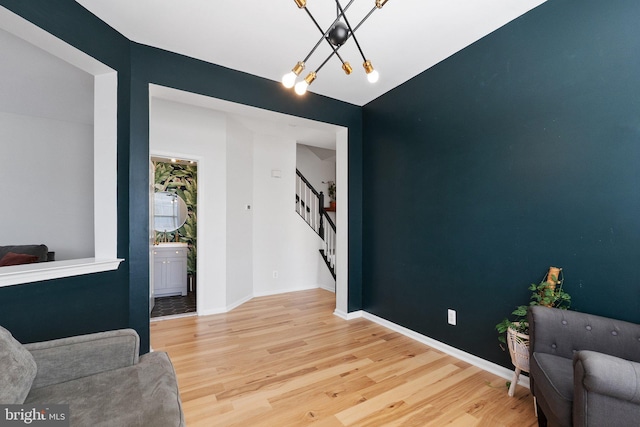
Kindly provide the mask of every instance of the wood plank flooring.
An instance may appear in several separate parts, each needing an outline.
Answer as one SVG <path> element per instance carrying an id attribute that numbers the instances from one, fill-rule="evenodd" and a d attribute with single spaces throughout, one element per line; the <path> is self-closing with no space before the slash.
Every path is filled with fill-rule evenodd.
<path id="1" fill-rule="evenodd" d="M 319 289 L 253 299 L 227 314 L 166 320 L 151 323 L 151 342 L 154 350 L 168 352 L 175 367 L 188 426 L 288 427 L 299 426 L 329 427 L 418 426 L 422 427 L 537 426 L 530 392 L 519 385 L 513 398 L 508 398 L 505 380 L 364 319 L 346 321 L 334 315 L 335 294 Z"/>

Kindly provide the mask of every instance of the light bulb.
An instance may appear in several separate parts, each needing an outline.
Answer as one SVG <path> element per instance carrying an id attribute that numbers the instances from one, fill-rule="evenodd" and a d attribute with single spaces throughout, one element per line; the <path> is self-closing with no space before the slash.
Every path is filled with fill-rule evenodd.
<path id="1" fill-rule="evenodd" d="M 292 71 L 283 76 L 282 78 L 282 82 L 283 86 L 287 88 L 291 88 L 294 86 L 296 79 L 297 75 Z"/>
<path id="2" fill-rule="evenodd" d="M 377 82 L 379 78 L 379 74 L 377 70 L 374 70 L 367 74 L 367 78 L 370 83 L 375 83 Z"/>
<path id="3" fill-rule="evenodd" d="M 305 80 L 302 80 L 295 85 L 295 92 L 299 95 L 304 95 L 307 91 L 307 89 L 309 85 Z"/>

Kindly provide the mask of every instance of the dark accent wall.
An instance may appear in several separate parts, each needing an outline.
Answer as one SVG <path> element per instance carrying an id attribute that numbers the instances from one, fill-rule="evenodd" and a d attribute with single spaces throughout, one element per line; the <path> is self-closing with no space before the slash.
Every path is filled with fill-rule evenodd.
<path id="1" fill-rule="evenodd" d="M 128 192 L 129 178 L 126 173 L 118 173 L 118 256 L 125 259 L 117 271 L 101 273 L 0 288 L 0 325 L 10 330 L 17 339 L 23 342 L 31 342 L 130 326 L 128 293 L 129 279 L 129 240 L 128 236 L 129 212 Z M 1 5 L 118 71 L 118 171 L 128 170 L 129 123 L 128 116 L 130 71 L 129 50 L 129 41 L 90 13 L 73 0 L 0 0 Z M 42 220 L 46 222 L 47 216 L 43 215 Z M 10 227 L 9 223 L 0 227 Z"/>
<path id="2" fill-rule="evenodd" d="M 349 129 L 349 311 L 361 309 L 362 263 L 362 112 L 360 107 L 313 94 L 300 98 L 283 89 L 279 83 L 161 50 L 130 42 L 72 0 L 0 0 L 1 5 L 117 70 L 118 77 L 118 256 L 125 259 L 118 271 L 9 287 L 0 289 L 0 324 L 8 328 L 23 343 L 121 327 L 133 327 L 140 333 L 142 352 L 148 352 L 149 344 L 148 284 L 148 219 L 149 103 L 148 83 L 152 83 L 279 112 L 344 126 Z"/>
<path id="3" fill-rule="evenodd" d="M 640 322 L 640 219 L 640 3 L 635 0 L 551 0 L 363 107 L 364 141 L 363 308 L 369 312 L 486 359 L 509 367 L 508 355 L 499 349 L 494 325 L 529 298 L 528 283 L 541 281 L 550 264 L 565 268 L 565 288 L 573 297 L 573 309 Z M 457 309 L 458 326 L 447 326 L 447 308 Z"/>

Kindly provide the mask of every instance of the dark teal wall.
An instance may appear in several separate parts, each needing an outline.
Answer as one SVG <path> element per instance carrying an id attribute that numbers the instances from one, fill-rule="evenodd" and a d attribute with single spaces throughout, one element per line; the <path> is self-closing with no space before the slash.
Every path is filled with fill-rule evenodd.
<path id="1" fill-rule="evenodd" d="M 129 179 L 126 173 L 118 175 L 118 256 L 127 260 L 121 264 L 117 271 L 0 288 L 0 324 L 10 330 L 16 338 L 24 342 L 30 342 L 129 326 L 128 278 L 129 270 L 129 249 L 128 226 L 129 205 L 127 198 Z M 62 0 L 0 0 L 1 5 L 118 71 L 118 170 L 128 170 L 128 158 L 129 124 L 128 117 L 130 69 L 129 54 L 129 41 L 92 15 L 74 1 Z M 11 224 L 0 224 L 5 228 Z"/>
<path id="2" fill-rule="evenodd" d="M 540 281 L 551 264 L 565 268 L 565 289 L 574 297 L 574 309 L 640 322 L 640 219 L 640 3 L 635 0 L 551 0 L 364 107 L 364 141 L 363 309 L 488 360 L 509 366 L 508 356 L 499 350 L 494 325 L 529 297 L 527 284 Z M 447 308 L 457 309 L 459 326 L 447 326 Z"/>
<path id="3" fill-rule="evenodd" d="M 360 107 L 312 94 L 299 98 L 278 83 L 164 51 L 132 43 L 96 18 L 72 0 L 0 0 L 1 5 L 117 70 L 119 75 L 118 102 L 118 256 L 125 259 L 118 271 L 4 288 L 0 289 L 0 324 L 10 329 L 20 341 L 29 342 L 121 327 L 134 327 L 140 335 L 142 352 L 149 350 L 148 286 L 148 203 L 149 115 L 148 84 L 153 83 L 288 114 L 349 127 L 349 310 L 361 309 L 362 175 L 362 112 Z"/>

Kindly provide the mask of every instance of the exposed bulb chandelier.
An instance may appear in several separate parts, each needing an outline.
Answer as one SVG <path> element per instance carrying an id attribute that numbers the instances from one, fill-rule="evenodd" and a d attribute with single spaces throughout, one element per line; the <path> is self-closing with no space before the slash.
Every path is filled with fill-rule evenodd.
<path id="1" fill-rule="evenodd" d="M 355 35 L 355 31 L 368 19 L 375 10 L 383 7 L 389 0 L 375 0 L 375 5 L 361 21 L 354 27 L 351 26 L 345 13 L 354 2 L 356 0 L 350 0 L 348 4 L 343 8 L 338 0 L 336 0 L 337 12 L 336 18 L 326 31 L 321 27 L 308 9 L 306 0 L 294 0 L 299 9 L 304 9 L 322 35 L 317 43 L 303 61 L 299 61 L 288 74 L 284 75 L 282 79 L 282 84 L 287 88 L 295 87 L 295 92 L 299 95 L 303 95 L 307 92 L 308 87 L 315 79 L 317 74 L 324 65 L 335 55 L 342 63 L 342 68 L 347 75 L 350 75 L 353 69 L 349 62 L 344 61 L 338 51 L 346 42 L 352 36 L 355 43 L 363 59 L 363 67 L 367 75 L 368 81 L 372 83 L 378 82 L 379 74 L 374 68 L 370 60 L 366 58 Z M 305 64 L 318 47 L 323 41 L 327 42 L 333 51 L 316 70 L 311 72 L 302 80 L 296 83 L 297 78 L 305 68 Z"/>

